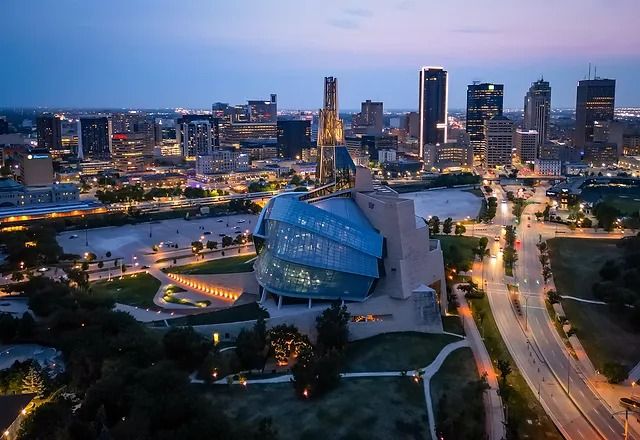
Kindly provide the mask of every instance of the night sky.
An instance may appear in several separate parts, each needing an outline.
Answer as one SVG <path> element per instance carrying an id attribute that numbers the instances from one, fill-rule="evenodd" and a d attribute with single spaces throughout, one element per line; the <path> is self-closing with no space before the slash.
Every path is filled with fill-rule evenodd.
<path id="1" fill-rule="evenodd" d="M 423 65 L 443 65 L 450 74 L 450 108 L 465 108 L 466 83 L 477 80 L 505 83 L 505 107 L 521 107 L 528 84 L 543 75 L 553 88 L 552 103 L 553 107 L 574 107 L 576 82 L 587 75 L 589 61 L 596 65 L 599 76 L 617 79 L 616 106 L 640 106 L 640 35 L 637 31 L 640 0 L 538 0 L 534 1 L 418 0 L 268 0 L 0 0 L 0 106 L 134 107 L 139 108 L 172 107 L 208 108 L 215 101 L 238 103 L 278 93 L 280 108 L 318 108 L 321 104 L 323 75 L 338 76 L 341 109 L 355 109 L 363 99 L 383 100 L 387 109 L 417 108 L 419 67 Z"/>

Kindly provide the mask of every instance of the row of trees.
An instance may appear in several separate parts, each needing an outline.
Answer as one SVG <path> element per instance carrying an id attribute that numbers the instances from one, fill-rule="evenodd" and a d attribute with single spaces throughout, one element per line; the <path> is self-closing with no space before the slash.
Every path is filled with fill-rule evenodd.
<path id="1" fill-rule="evenodd" d="M 186 187 L 184 190 L 178 186 L 171 188 L 153 188 L 147 191 L 140 185 L 127 185 L 119 188 L 100 190 L 96 191 L 96 197 L 104 204 L 150 201 L 156 198 L 171 197 L 178 197 L 183 196 L 189 199 L 228 195 L 228 192 L 220 189 L 209 190 L 195 187 Z"/>
<path id="2" fill-rule="evenodd" d="M 431 236 L 439 234 L 442 230 L 442 234 L 449 235 L 453 230 L 456 236 L 463 235 L 466 231 L 466 227 L 459 223 L 454 224 L 452 219 L 453 218 L 449 217 L 442 222 L 442 225 L 438 216 L 432 216 L 427 222 Z"/>
<path id="3" fill-rule="evenodd" d="M 497 212 L 497 198 L 492 196 L 486 199 L 486 206 L 483 211 L 482 220 L 488 223 L 489 222 L 494 219 Z"/>
<path id="4" fill-rule="evenodd" d="M 549 250 L 546 241 L 540 241 L 537 245 L 538 249 L 540 253 L 539 258 L 542 267 L 542 271 L 543 281 L 545 285 L 546 285 L 552 274 L 550 263 Z"/>
<path id="5" fill-rule="evenodd" d="M 506 270 L 508 274 L 512 273 L 514 265 L 518 259 L 517 252 L 515 248 L 516 234 L 516 230 L 515 226 L 509 225 L 505 227 L 505 246 L 503 250 L 503 262 Z"/>

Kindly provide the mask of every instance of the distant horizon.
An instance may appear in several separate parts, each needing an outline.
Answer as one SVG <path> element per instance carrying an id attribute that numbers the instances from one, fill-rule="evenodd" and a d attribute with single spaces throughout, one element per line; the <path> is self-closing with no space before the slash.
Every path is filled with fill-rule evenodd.
<path id="1" fill-rule="evenodd" d="M 20 0 L 0 2 L 0 20 L 3 45 L 3 68 L 0 72 L 0 107 L 113 108 L 207 108 L 215 101 L 238 103 L 278 93 L 281 108 L 317 109 L 321 106 L 324 75 L 339 78 L 339 107 L 355 109 L 366 99 L 384 102 L 391 109 L 413 109 L 418 107 L 418 72 L 422 65 L 441 65 L 449 72 L 449 107 L 464 108 L 466 100 L 466 86 L 476 80 L 505 84 L 504 107 L 521 108 L 529 84 L 542 77 L 551 83 L 553 108 L 572 108 L 575 104 L 577 82 L 591 74 L 617 80 L 616 101 L 617 107 L 640 107 L 640 39 L 636 32 L 640 3 L 636 0 L 576 0 L 503 3 L 497 0 L 481 2 L 428 2 L 413 0 L 324 0 L 261 2 L 176 2 L 172 0 L 112 0 L 108 2 Z"/>

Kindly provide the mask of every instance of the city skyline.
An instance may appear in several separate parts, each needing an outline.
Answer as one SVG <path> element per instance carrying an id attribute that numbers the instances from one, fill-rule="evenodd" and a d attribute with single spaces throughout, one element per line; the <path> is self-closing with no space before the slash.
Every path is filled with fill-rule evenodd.
<path id="1" fill-rule="evenodd" d="M 341 109 L 355 110 L 364 99 L 384 102 L 386 109 L 417 109 L 415 70 L 424 65 L 442 65 L 450 74 L 450 109 L 464 109 L 466 86 L 475 80 L 505 84 L 505 108 L 520 108 L 529 84 L 544 75 L 554 89 L 553 108 L 572 108 L 575 104 L 577 82 L 587 76 L 589 62 L 596 66 L 599 76 L 618 80 L 618 106 L 640 105 L 640 87 L 633 78 L 640 65 L 640 46 L 634 33 L 633 19 L 640 11 L 640 5 L 631 0 L 618 0 L 613 9 L 600 0 L 508 5 L 489 0 L 481 6 L 404 1 L 394 3 L 353 1 L 328 5 L 310 1 L 302 5 L 288 0 L 274 4 L 191 3 L 181 4 L 166 1 L 125 3 L 119 0 L 103 6 L 70 0 L 47 3 L 28 0 L 0 5 L 6 50 L 4 55 L 7 67 L 0 76 L 0 106 L 159 108 L 209 108 L 212 102 L 241 102 L 278 93 L 280 109 L 318 109 L 322 92 L 317 79 L 331 74 L 341 79 Z M 546 7 L 554 12 L 539 18 Z M 595 34 L 588 30 L 596 26 L 603 31 Z M 615 39 L 603 39 L 600 35 L 616 35 Z"/>

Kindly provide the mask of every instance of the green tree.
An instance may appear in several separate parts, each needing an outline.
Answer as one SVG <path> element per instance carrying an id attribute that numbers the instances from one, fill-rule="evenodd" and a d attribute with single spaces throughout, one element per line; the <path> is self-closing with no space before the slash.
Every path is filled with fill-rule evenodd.
<path id="1" fill-rule="evenodd" d="M 219 244 L 215 241 L 208 240 L 206 244 L 207 249 L 211 250 L 216 249 L 217 249 L 218 245 Z"/>
<path id="2" fill-rule="evenodd" d="M 266 322 L 262 316 L 256 322 L 253 328 L 249 330 L 245 329 L 241 330 L 236 340 L 236 354 L 240 361 L 242 368 L 247 370 L 260 369 L 264 368 L 266 349 Z"/>
<path id="3" fill-rule="evenodd" d="M 440 233 L 440 220 L 438 216 L 433 216 L 429 219 L 428 223 L 430 231 L 430 235 L 436 235 Z"/>
<path id="4" fill-rule="evenodd" d="M 615 362 L 607 362 L 603 367 L 602 374 L 607 378 L 608 382 L 612 384 L 616 384 L 625 381 L 628 377 L 629 371 L 627 367 L 619 363 Z"/>
<path id="5" fill-rule="evenodd" d="M 191 244 L 191 248 L 193 253 L 196 254 L 200 253 L 203 250 L 204 246 L 202 242 L 198 241 L 193 241 Z"/>
<path id="6" fill-rule="evenodd" d="M 501 379 L 503 384 L 506 384 L 507 377 L 512 373 L 512 368 L 509 361 L 505 359 L 499 359 L 497 362 L 497 369 L 499 370 Z"/>
<path id="7" fill-rule="evenodd" d="M 163 338 L 163 344 L 165 356 L 177 363 L 179 367 L 192 372 L 197 366 L 201 364 L 210 349 L 210 347 L 206 340 L 191 327 L 173 328 L 166 333 Z"/>
<path id="8" fill-rule="evenodd" d="M 23 384 L 22 391 L 25 393 L 31 393 L 36 394 L 37 397 L 43 397 L 45 390 L 45 384 L 42 376 L 39 370 L 32 364 L 23 380 Z"/>
<path id="9" fill-rule="evenodd" d="M 317 341 L 321 354 L 331 350 L 343 351 L 346 346 L 349 334 L 348 325 L 350 319 L 350 315 L 345 305 L 341 306 L 338 302 L 334 302 L 331 306 L 323 311 L 321 315 L 316 318 Z"/>
<path id="10" fill-rule="evenodd" d="M 452 231 L 452 229 L 453 221 L 451 217 L 448 217 L 443 223 L 443 225 L 442 230 L 443 234 L 449 235 Z"/>
<path id="11" fill-rule="evenodd" d="M 455 235 L 459 236 L 463 235 L 466 231 L 466 227 L 462 224 L 458 223 L 455 227 Z"/>
<path id="12" fill-rule="evenodd" d="M 262 418 L 259 422 L 258 427 L 254 435 L 253 440 L 278 440 L 278 435 L 277 430 L 274 425 L 271 418 Z"/>

